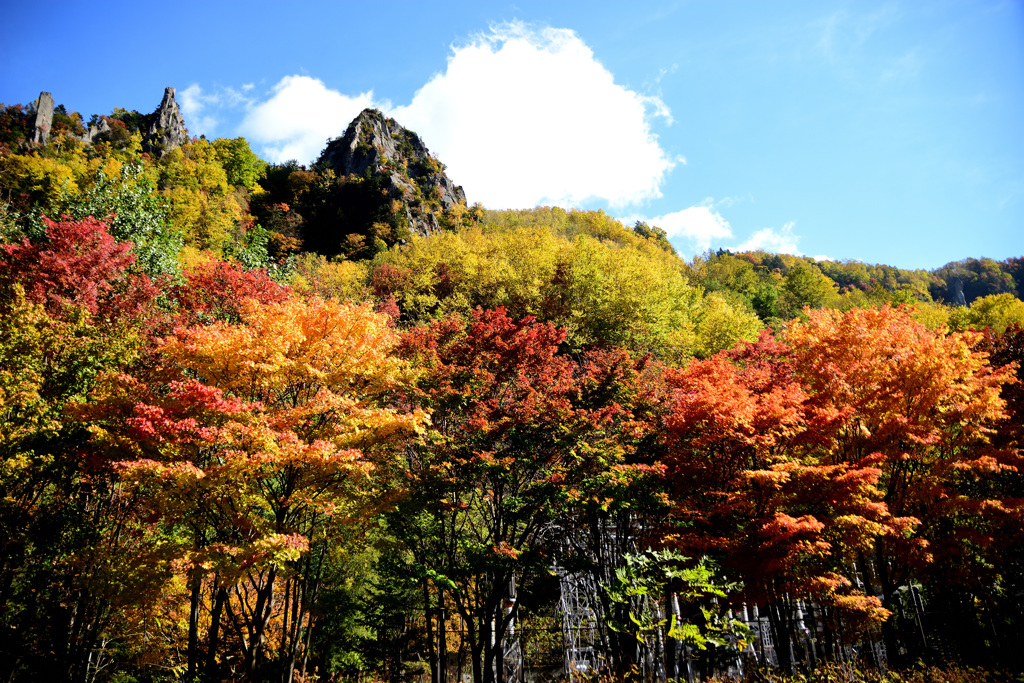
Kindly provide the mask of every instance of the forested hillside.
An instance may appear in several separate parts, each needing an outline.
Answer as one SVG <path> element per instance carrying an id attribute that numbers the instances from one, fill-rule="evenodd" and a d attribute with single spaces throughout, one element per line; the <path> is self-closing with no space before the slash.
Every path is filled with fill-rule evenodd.
<path id="1" fill-rule="evenodd" d="M 699 679 L 767 667 L 793 673 L 829 663 L 880 669 L 925 664 L 1021 671 L 1024 630 L 1024 481 L 1021 474 L 1024 259 L 965 259 L 932 271 L 759 252 L 709 252 L 685 261 L 657 225 L 627 225 L 601 212 L 541 208 L 502 212 L 471 204 L 419 138 L 379 112 L 366 111 L 309 167 L 264 163 L 243 138 L 208 140 L 176 133 L 174 91 L 152 115 L 118 109 L 90 121 L 57 105 L 41 138 L 38 107 L 0 106 L 0 678 L 16 681 L 431 680 L 518 681 L 530 674 Z"/>

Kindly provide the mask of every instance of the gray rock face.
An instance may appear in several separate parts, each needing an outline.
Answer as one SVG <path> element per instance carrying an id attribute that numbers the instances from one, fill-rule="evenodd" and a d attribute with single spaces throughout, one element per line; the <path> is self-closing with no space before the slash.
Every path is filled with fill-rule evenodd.
<path id="1" fill-rule="evenodd" d="M 954 306 L 965 307 L 967 306 L 963 289 L 963 281 L 958 277 L 951 277 L 947 283 L 947 301 Z"/>
<path id="2" fill-rule="evenodd" d="M 167 86 L 160 106 L 151 116 L 146 130 L 143 136 L 143 151 L 163 156 L 166 152 L 190 141 L 181 113 L 175 100 L 175 89 Z"/>
<path id="3" fill-rule="evenodd" d="M 466 199 L 463 187 L 455 185 L 446 175 L 442 173 L 437 181 L 437 185 L 440 190 L 440 200 L 445 209 L 451 208 L 454 204 L 459 203 L 466 204 Z"/>
<path id="4" fill-rule="evenodd" d="M 98 125 L 90 125 L 86 133 L 80 136 L 76 138 L 85 144 L 89 145 L 93 144 L 100 135 L 110 132 L 111 127 L 106 118 L 100 118 Z"/>
<path id="5" fill-rule="evenodd" d="M 148 117 L 148 121 L 143 132 L 143 151 L 163 157 L 166 152 L 183 144 L 190 140 L 184 121 L 175 99 L 175 88 L 167 87 L 160 105 L 156 111 Z M 31 143 L 38 145 L 46 145 L 49 139 L 55 107 L 53 95 L 48 92 L 41 92 L 35 108 L 35 115 L 31 125 Z M 74 137 L 87 145 L 95 143 L 103 134 L 111 132 L 111 126 L 105 118 L 101 118 L 98 125 L 92 125 L 83 135 Z"/>
<path id="6" fill-rule="evenodd" d="M 401 158 L 418 161 L 429 156 L 429 152 L 418 135 L 407 130 L 392 119 L 387 118 L 378 110 L 366 109 L 350 125 L 341 139 L 330 142 L 321 156 L 339 175 L 362 175 L 368 168 L 374 171 L 380 171 L 385 162 L 399 162 Z"/>
<path id="7" fill-rule="evenodd" d="M 36 103 L 35 117 L 32 123 L 32 135 L 31 142 L 38 145 L 45 145 L 48 141 L 50 131 L 52 126 L 52 122 L 54 111 L 54 100 L 52 94 L 44 91 L 40 95 Z"/>
<path id="8" fill-rule="evenodd" d="M 351 123 L 343 136 L 328 143 L 317 162 L 317 166 L 327 166 L 340 176 L 356 175 L 387 176 L 387 193 L 389 199 L 399 199 L 406 204 L 405 209 L 411 231 L 421 235 L 432 234 L 440 229 L 435 212 L 448 210 L 459 204 L 466 205 L 465 192 L 446 176 L 440 163 L 430 155 L 429 151 L 419 136 L 376 110 L 366 109 Z"/>

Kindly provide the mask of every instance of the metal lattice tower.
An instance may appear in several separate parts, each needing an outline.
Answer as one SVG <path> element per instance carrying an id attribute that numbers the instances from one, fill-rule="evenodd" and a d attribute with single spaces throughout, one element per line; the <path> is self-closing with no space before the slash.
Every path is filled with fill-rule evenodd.
<path id="1" fill-rule="evenodd" d="M 556 567 L 560 582 L 561 591 L 559 609 L 562 616 L 562 627 L 565 644 L 564 655 L 564 671 L 568 676 L 589 675 L 597 671 L 600 648 L 599 625 L 600 608 L 597 602 L 597 588 L 594 584 L 592 576 L 586 573 L 570 573 L 563 569 Z"/>
<path id="2" fill-rule="evenodd" d="M 512 576 L 506 588 L 504 605 L 505 615 L 509 620 L 508 625 L 503 635 L 501 645 L 501 661 L 499 665 L 503 667 L 504 679 L 505 683 L 522 683 L 524 679 L 524 658 L 519 635 L 516 629 L 516 622 L 514 618 L 510 618 L 517 595 L 516 577 Z"/>
<path id="3" fill-rule="evenodd" d="M 505 683 L 522 683 L 524 680 L 524 659 L 521 644 L 518 636 L 515 632 L 513 624 L 509 624 L 509 629 L 506 633 L 503 639 L 503 655 L 504 677 Z"/>

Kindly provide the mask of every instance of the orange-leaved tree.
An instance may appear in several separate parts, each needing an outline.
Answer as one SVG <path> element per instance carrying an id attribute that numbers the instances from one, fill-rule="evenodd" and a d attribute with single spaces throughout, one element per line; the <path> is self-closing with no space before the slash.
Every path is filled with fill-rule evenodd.
<path id="1" fill-rule="evenodd" d="M 188 668 L 192 676 L 199 669 L 199 609 L 204 583 L 212 575 L 210 618 L 206 635 L 206 675 L 215 676 L 221 633 L 240 650 L 244 671 L 251 676 L 275 653 L 285 672 L 294 667 L 312 626 L 311 608 L 321 567 L 310 548 L 328 543 L 342 525 L 357 521 L 374 502 L 373 460 L 368 450 L 415 433 L 427 421 L 423 411 L 401 411 L 389 405 L 388 396 L 412 377 L 408 365 L 391 354 L 397 339 L 388 319 L 368 307 L 321 300 L 288 300 L 264 306 L 250 300 L 242 303 L 238 321 L 177 329 L 157 346 L 161 364 L 147 378 L 112 374 L 85 413 L 94 421 L 95 444 L 103 446 L 125 480 L 146 494 L 155 518 L 176 532 L 181 541 L 178 566 L 189 574 L 191 601 Z"/>
<path id="2" fill-rule="evenodd" d="M 795 449 L 806 428 L 805 403 L 808 396 L 794 373 L 789 348 L 764 333 L 757 342 L 670 373 L 668 384 L 673 389 L 664 420 L 665 456 L 677 511 L 669 541 L 693 554 L 715 554 L 744 580 L 744 598 L 765 608 L 777 643 L 785 643 L 795 636 L 797 600 L 811 598 L 826 612 L 827 621 L 836 622 L 841 615 L 857 631 L 888 616 L 875 599 L 864 596 L 845 575 L 844 566 L 854 558 L 853 552 L 868 550 L 876 534 L 894 533 L 897 524 L 879 501 L 881 493 L 876 487 L 880 472 L 869 463 L 834 465 L 801 454 Z M 784 666 L 789 666 L 789 650 L 784 646 L 776 650 Z M 840 636 L 842 631 L 832 628 L 828 636 Z"/>
<path id="3" fill-rule="evenodd" d="M 1010 368 L 991 368 L 986 353 L 972 350 L 978 339 L 974 333 L 942 334 L 913 321 L 909 308 L 883 307 L 842 312 L 823 310 L 808 312 L 808 321 L 794 323 L 786 333 L 795 372 L 809 395 L 805 403 L 807 424 L 798 448 L 803 458 L 814 458 L 826 466 L 877 467 L 883 502 L 893 518 L 913 522 L 900 533 L 878 534 L 874 546 L 874 562 L 862 553 L 858 563 L 867 585 L 877 587 L 887 608 L 894 608 L 898 592 L 916 571 L 933 560 L 928 545 L 945 521 L 977 503 L 957 493 L 952 484 L 966 472 L 1002 466 L 989 444 L 989 436 L 1004 414 L 1000 388 L 1010 377 Z M 886 631 L 892 656 L 896 656 L 894 621 L 888 621 Z"/>
<path id="4" fill-rule="evenodd" d="M 1012 324 L 1002 332 L 987 328 L 975 349 L 987 352 L 992 366 L 1014 368 L 1014 380 L 1001 386 L 1007 415 L 988 445 L 979 449 L 976 458 L 957 463 L 944 483 L 948 512 L 927 530 L 930 550 L 937 559 L 923 579 L 935 645 L 974 665 L 1000 665 L 1009 670 L 1024 670 L 1024 652 L 1017 646 L 1024 634 L 1024 424 L 1024 327 Z"/>

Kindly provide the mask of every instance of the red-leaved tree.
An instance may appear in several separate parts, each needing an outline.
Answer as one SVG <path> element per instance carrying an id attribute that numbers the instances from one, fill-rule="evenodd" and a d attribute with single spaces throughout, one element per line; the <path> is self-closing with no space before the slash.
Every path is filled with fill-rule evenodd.
<path id="1" fill-rule="evenodd" d="M 44 305 L 49 315 L 66 316 L 68 306 L 80 307 L 92 315 L 108 320 L 136 318 L 146 311 L 158 292 L 145 274 L 130 272 L 135 260 L 130 242 L 117 243 L 108 231 L 108 226 L 100 220 L 90 217 L 75 221 L 68 220 L 54 221 L 44 217 L 46 231 L 44 240 L 32 242 L 26 238 L 21 243 L 0 245 L 0 288 L 8 294 L 7 302 L 15 284 L 23 287 L 27 300 Z"/>

